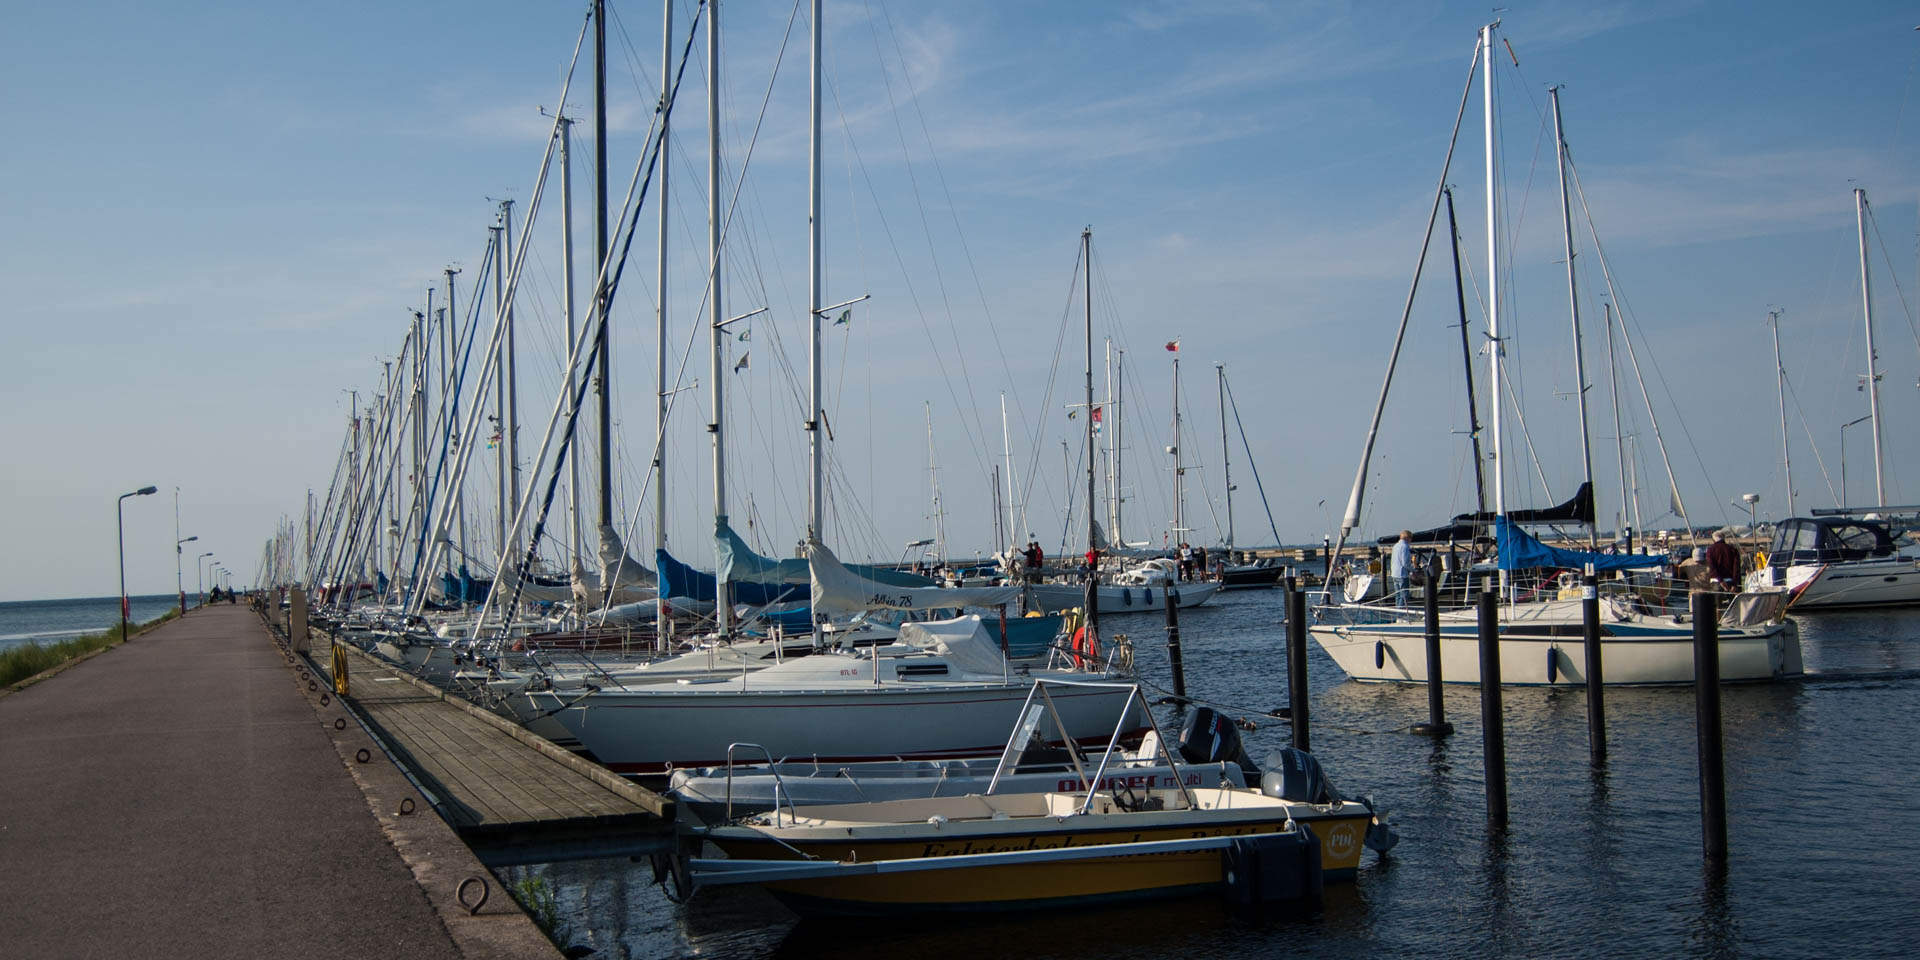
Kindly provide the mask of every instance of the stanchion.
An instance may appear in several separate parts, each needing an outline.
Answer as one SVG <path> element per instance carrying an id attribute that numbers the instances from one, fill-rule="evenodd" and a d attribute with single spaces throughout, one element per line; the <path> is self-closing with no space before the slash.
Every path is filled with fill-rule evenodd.
<path id="1" fill-rule="evenodd" d="M 1478 619 L 1483 755 L 1489 825 L 1499 830 L 1505 830 L 1508 819 L 1498 625 L 1498 593 L 1483 587 L 1478 599 Z"/>
<path id="2" fill-rule="evenodd" d="M 343 696 L 349 695 L 349 680 L 348 657 L 343 646 L 334 643 L 332 647 L 332 676 L 334 692 L 338 695 Z"/>
<path id="3" fill-rule="evenodd" d="M 1167 642 L 1174 692 L 1174 700 L 1179 704 L 1187 703 L 1178 615 L 1178 595 L 1176 591 L 1170 589 L 1163 591 L 1165 607 Z"/>
<path id="4" fill-rule="evenodd" d="M 1704 852 L 1709 861 L 1724 862 L 1728 854 L 1725 809 L 1725 795 L 1716 596 L 1710 592 L 1696 592 L 1690 596 L 1693 629 L 1697 738 Z"/>
<path id="5" fill-rule="evenodd" d="M 1307 657 L 1307 630 L 1306 597 L 1293 578 L 1288 578 L 1285 585 L 1287 596 L 1287 624 L 1289 711 L 1292 730 L 1292 747 L 1304 751 L 1310 751 Z"/>
<path id="6" fill-rule="evenodd" d="M 1424 617 L 1429 716 L 1427 722 L 1413 724 L 1412 732 L 1434 736 L 1445 736 L 1454 732 L 1454 726 L 1444 718 L 1443 675 L 1441 655 L 1438 590 L 1434 575 L 1430 574 L 1424 590 Z"/>
<path id="7" fill-rule="evenodd" d="M 1584 572 L 1582 605 L 1586 693 L 1590 748 L 1590 764 L 1595 767 L 1605 766 L 1607 752 L 1605 731 L 1604 686 L 1597 581 L 1593 565 L 1588 564 Z"/>

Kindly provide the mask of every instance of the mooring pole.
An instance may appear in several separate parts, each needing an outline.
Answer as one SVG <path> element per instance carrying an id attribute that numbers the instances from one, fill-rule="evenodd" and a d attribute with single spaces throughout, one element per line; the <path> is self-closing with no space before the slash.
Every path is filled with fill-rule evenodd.
<path id="1" fill-rule="evenodd" d="M 1486 588 L 1490 582 L 1479 593 L 1478 608 L 1479 650 L 1484 772 L 1486 784 L 1488 823 L 1497 830 L 1504 830 L 1508 820 L 1498 626 L 1498 593 Z"/>
<path id="2" fill-rule="evenodd" d="M 1294 578 L 1290 577 L 1286 580 L 1289 708 L 1292 731 L 1292 746 L 1296 749 L 1310 752 L 1307 658 L 1306 597 Z"/>
<path id="3" fill-rule="evenodd" d="M 1605 765 L 1607 752 L 1605 732 L 1604 687 L 1597 580 L 1593 565 L 1587 564 L 1583 578 L 1582 603 L 1586 693 L 1590 748 L 1590 764 L 1597 768 Z"/>
<path id="4" fill-rule="evenodd" d="M 1163 590 L 1166 619 L 1167 644 L 1174 688 L 1174 698 L 1177 703 L 1183 705 L 1188 702 L 1185 685 L 1180 634 L 1178 619 L 1178 592 L 1173 590 Z"/>
<path id="5" fill-rule="evenodd" d="M 1424 590 L 1424 616 L 1429 718 L 1426 722 L 1415 724 L 1411 729 L 1415 733 L 1437 736 L 1450 735 L 1455 728 L 1444 718 L 1443 673 L 1441 660 L 1438 586 L 1435 575 L 1430 574 Z"/>
<path id="6" fill-rule="evenodd" d="M 1718 614 L 1716 595 L 1710 592 L 1696 592 L 1690 596 L 1693 630 L 1696 713 L 1702 822 L 1704 851 L 1709 861 L 1724 862 L 1728 854 L 1725 809 L 1725 793 L 1717 625 Z"/>

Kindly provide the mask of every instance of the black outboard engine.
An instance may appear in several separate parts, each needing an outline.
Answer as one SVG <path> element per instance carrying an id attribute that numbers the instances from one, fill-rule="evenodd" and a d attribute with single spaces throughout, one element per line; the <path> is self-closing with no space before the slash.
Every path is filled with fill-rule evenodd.
<path id="1" fill-rule="evenodd" d="M 1302 803 L 1327 804 L 1339 799 L 1316 757 L 1311 753 L 1291 747 L 1287 747 L 1268 755 L 1265 771 L 1261 778 L 1261 790 L 1266 796 Z"/>
<path id="2" fill-rule="evenodd" d="M 1208 707 L 1196 707 L 1188 717 L 1181 731 L 1177 745 L 1178 753 L 1183 761 L 1196 765 L 1230 762 L 1236 763 L 1249 774 L 1256 770 L 1246 752 L 1237 727 L 1230 718 Z"/>

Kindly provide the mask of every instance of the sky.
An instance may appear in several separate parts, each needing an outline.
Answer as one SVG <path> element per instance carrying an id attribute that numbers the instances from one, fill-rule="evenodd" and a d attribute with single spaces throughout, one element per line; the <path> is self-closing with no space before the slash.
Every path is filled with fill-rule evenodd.
<path id="1" fill-rule="evenodd" d="M 1094 354 L 1121 348 L 1122 536 L 1156 545 L 1174 537 L 1173 445 L 1186 469 L 1183 538 L 1219 544 L 1227 527 L 1217 363 L 1239 409 L 1226 415 L 1236 543 L 1316 543 L 1339 522 L 1415 269 L 1485 6 L 1455 3 L 926 3 L 835 0 L 826 4 L 822 256 L 826 304 L 869 296 L 823 338 L 832 471 L 826 538 L 846 557 L 894 561 L 939 531 L 955 556 L 986 552 L 997 536 L 993 471 L 1012 458 L 1015 540 L 1037 539 L 1052 553 L 1085 507 L 1081 401 L 1085 345 L 1080 233 L 1092 228 Z M 587 3 L 201 4 L 179 9 L 110 1 L 13 10 L 0 59 L 5 215 L 0 217 L 0 416 L 10 468 L 0 472 L 0 601 L 115 593 L 115 497 L 151 484 L 160 494 L 124 501 L 129 591 L 167 592 L 176 489 L 185 586 L 202 551 L 251 584 L 268 537 L 328 494 L 356 392 L 365 406 L 444 267 L 457 266 L 460 320 L 471 307 L 496 200 L 511 197 L 520 235 Z M 1645 528 L 1673 527 L 1666 462 L 1694 525 L 1732 523 L 1788 513 L 1769 313 L 1778 314 L 1796 513 L 1842 500 L 1874 497 L 1871 426 L 1841 427 L 1869 411 L 1854 189 L 1866 190 L 1887 504 L 1920 501 L 1920 360 L 1915 86 L 1920 16 L 1894 3 L 1516 3 L 1499 14 L 1500 322 L 1508 359 L 1502 466 L 1508 504 L 1537 507 L 1571 494 L 1583 475 L 1572 330 L 1547 87 L 1558 84 L 1574 171 L 1575 276 L 1602 526 L 1616 522 L 1628 471 Z M 807 12 L 788 3 L 731 0 L 722 6 L 722 198 L 733 211 L 721 272 L 723 313 L 767 312 L 729 326 L 724 371 L 729 516 L 758 550 L 785 556 L 805 531 Z M 1443 210 L 1420 277 L 1355 536 L 1435 525 L 1475 505 L 1459 329 Z M 713 508 L 705 327 L 707 145 L 703 32 L 677 102 L 669 154 L 667 532 L 674 555 L 707 566 Z M 657 193 L 650 193 L 613 312 L 616 512 L 641 557 L 652 547 Z M 532 226 L 516 309 L 523 482 L 531 484 L 564 359 L 558 169 Z M 616 212 L 648 139 L 660 82 L 660 5 L 616 0 L 610 17 L 608 174 Z M 1485 428 L 1488 263 L 1481 93 L 1476 81 L 1452 162 L 1474 369 Z M 586 291 L 592 262 L 590 44 L 565 103 L 574 127 L 575 290 Z M 474 544 L 487 542 L 493 466 L 477 456 L 470 495 Z M 1635 355 L 1616 340 L 1622 428 L 1614 431 L 1605 316 L 1619 309 Z M 1171 434 L 1173 359 L 1180 360 L 1181 439 Z M 683 0 L 674 14 L 676 58 L 694 7 Z"/>

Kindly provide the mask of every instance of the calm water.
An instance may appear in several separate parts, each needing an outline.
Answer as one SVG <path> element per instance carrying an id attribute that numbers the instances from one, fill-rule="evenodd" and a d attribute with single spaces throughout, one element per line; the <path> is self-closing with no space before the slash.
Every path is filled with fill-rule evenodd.
<path id="1" fill-rule="evenodd" d="M 119 598 L 107 597 L 7 602 L 0 603 L 0 649 L 34 640 L 51 640 L 108 629 L 117 624 L 119 616 Z M 177 605 L 178 597 L 174 593 L 130 597 L 130 622 L 144 622 L 160 616 Z M 197 598 L 190 593 L 188 602 L 196 604 Z"/>
<path id="2" fill-rule="evenodd" d="M 1320 910 L 1257 921 L 1235 918 L 1207 897 L 1100 910 L 951 921 L 800 921 L 761 891 L 737 888 L 704 891 L 685 906 L 668 901 L 645 865 L 618 860 L 549 865 L 508 872 L 543 875 L 557 888 L 572 942 L 593 946 L 597 957 L 802 956 L 830 952 L 838 958 L 1173 956 L 1556 956 L 1869 957 L 1910 955 L 1920 937 L 1920 799 L 1914 791 L 1920 755 L 1913 714 L 1920 701 L 1920 611 L 1800 617 L 1807 681 L 1724 689 L 1730 861 L 1722 879 L 1702 867 L 1692 689 L 1607 691 L 1610 767 L 1597 775 L 1588 767 L 1584 692 L 1508 687 L 1504 699 L 1511 825 L 1504 840 L 1491 838 L 1485 822 L 1477 688 L 1449 688 L 1445 707 L 1458 732 L 1440 741 L 1404 732 L 1427 713 L 1425 688 L 1353 684 L 1315 647 L 1311 652 L 1313 746 L 1338 785 L 1349 794 L 1369 793 L 1389 809 L 1402 841 L 1384 861 L 1368 854 L 1356 882 L 1330 885 Z M 1255 760 L 1288 741 L 1287 725 L 1256 716 L 1285 702 L 1285 653 L 1278 592 L 1228 594 L 1181 616 L 1189 693 L 1262 723 L 1247 739 Z M 1135 634 L 1142 677 L 1168 686 L 1163 634 L 1152 618 L 1134 616 L 1107 625 Z M 1161 723 L 1179 723 L 1171 708 L 1161 708 Z"/>

